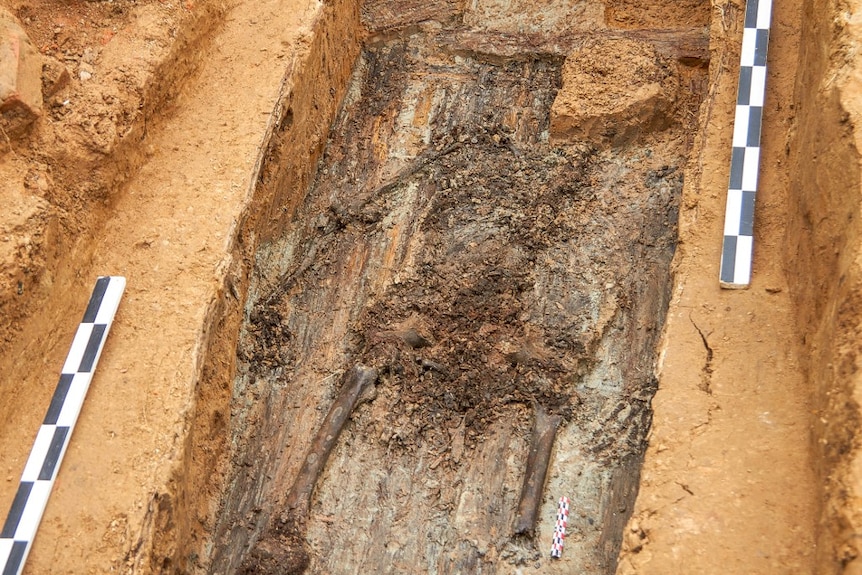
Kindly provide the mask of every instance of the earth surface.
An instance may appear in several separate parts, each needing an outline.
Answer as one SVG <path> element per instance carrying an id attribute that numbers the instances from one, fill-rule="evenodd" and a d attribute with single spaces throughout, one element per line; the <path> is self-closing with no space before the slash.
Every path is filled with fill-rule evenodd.
<path id="1" fill-rule="evenodd" d="M 730 2 L 565 1 L 553 4 L 504 0 L 366 1 L 245 0 L 2 0 L 3 19 L 21 26 L 39 57 L 42 106 L 34 123 L 0 140 L 0 474 L 0 510 L 7 509 L 96 276 L 124 275 L 127 288 L 24 573 L 440 572 L 561 573 L 861 573 L 856 344 L 860 330 L 858 119 L 862 105 L 854 2 L 774 0 L 755 234 L 754 277 L 749 290 L 720 290 L 718 272 L 744 6 Z M 380 374 L 335 433 L 318 477 L 302 475 L 345 373 L 356 364 L 373 366 Z M 525 533 L 514 533 L 535 442 L 546 416 L 556 421 L 535 508 L 539 520 Z M 561 560 L 548 558 L 557 498 L 572 499 L 569 537 Z M 311 481 L 307 509 L 298 517 L 291 505 L 300 479 Z"/>

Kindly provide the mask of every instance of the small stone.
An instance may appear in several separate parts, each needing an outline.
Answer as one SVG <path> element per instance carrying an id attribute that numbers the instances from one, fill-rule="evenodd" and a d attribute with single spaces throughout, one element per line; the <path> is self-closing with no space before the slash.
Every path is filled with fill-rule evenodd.
<path id="1" fill-rule="evenodd" d="M 82 62 L 79 66 L 79 78 L 83 81 L 89 80 L 93 76 L 94 72 L 94 68 L 89 64 Z"/>
<path id="2" fill-rule="evenodd" d="M 86 47 L 81 57 L 82 62 L 89 64 L 94 64 L 97 57 L 97 53 L 90 47 Z"/>
<path id="3" fill-rule="evenodd" d="M 60 61 L 53 58 L 46 58 L 42 67 L 42 89 L 44 98 L 51 98 L 68 85 L 71 78 L 69 73 L 65 66 Z"/>

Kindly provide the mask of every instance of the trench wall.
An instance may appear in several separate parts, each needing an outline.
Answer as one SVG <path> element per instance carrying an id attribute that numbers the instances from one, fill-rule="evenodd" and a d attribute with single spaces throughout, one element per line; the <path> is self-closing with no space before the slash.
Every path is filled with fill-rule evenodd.
<path id="1" fill-rule="evenodd" d="M 207 569 L 212 553 L 222 541 L 214 534 L 224 485 L 231 477 L 227 470 L 232 461 L 229 435 L 231 384 L 236 372 L 236 345 L 242 319 L 242 303 L 246 297 L 254 263 L 254 253 L 262 239 L 277 232 L 291 206 L 303 199 L 339 103 L 343 96 L 360 43 L 357 3 L 350 0 L 336 0 L 323 6 L 306 36 L 307 40 L 285 70 L 283 84 L 255 167 L 256 181 L 238 221 L 226 264 L 223 290 L 207 311 L 202 338 L 205 359 L 195 393 L 195 408 L 183 440 L 182 460 L 174 472 L 165 491 L 156 495 L 150 505 L 149 524 L 152 540 L 145 564 L 162 572 L 192 573 Z"/>
<path id="2" fill-rule="evenodd" d="M 316 142 L 324 141 L 358 49 L 358 10 L 352 1 L 290 3 L 278 1 L 236 5 L 228 16 L 221 1 L 205 2 L 186 20 L 145 93 L 143 111 L 113 153 L 87 175 L 87 184 L 106 195 L 72 199 L 78 227 L 56 239 L 59 261 L 52 257 L 25 310 L 39 307 L 27 319 L 9 351 L 0 355 L 5 376 L 2 387 L 0 449 L 6 478 L 0 487 L 0 504 L 8 511 L 30 446 L 27 434 L 37 429 L 56 382 L 54 365 L 59 367 L 73 332 L 69 315 L 83 309 L 95 273 L 120 273 L 128 278 L 126 293 L 79 423 L 28 561 L 27 572 L 195 573 L 204 567 L 226 459 L 230 388 L 235 369 L 237 331 L 253 253 L 263 232 L 279 224 L 266 212 L 278 185 L 300 196 L 306 188 L 270 168 L 264 159 L 274 149 L 291 157 L 292 177 L 307 181 L 317 162 Z M 75 183 L 82 162 L 72 162 L 65 181 Z"/>
<path id="3" fill-rule="evenodd" d="M 859 17 L 852 14 L 859 9 L 859 1 L 811 0 L 804 3 L 799 73 L 795 92 L 796 122 L 787 152 L 791 168 L 789 215 L 786 248 L 786 272 L 794 300 L 808 381 L 811 388 L 812 448 L 822 494 L 817 540 L 818 573 L 862 573 L 858 536 L 862 533 L 862 514 L 860 508 L 862 489 L 862 457 L 859 451 L 860 398 L 862 381 L 859 371 L 858 343 L 862 334 L 862 238 L 860 234 L 860 156 L 862 109 L 862 65 L 855 57 L 860 36 Z"/>
<path id="4" fill-rule="evenodd" d="M 153 547 L 153 556 L 177 566 L 182 573 L 209 569 L 214 554 L 239 557 L 252 532 L 251 524 L 239 522 L 228 526 L 218 520 L 225 505 L 236 505 L 230 498 L 238 493 L 245 499 L 239 504 L 251 517 L 257 513 L 255 496 L 267 474 L 256 475 L 257 484 L 244 484 L 237 490 L 238 476 L 229 469 L 246 467 L 235 447 L 231 429 L 244 428 L 250 418 L 265 416 L 250 403 L 238 412 L 230 406 L 232 384 L 237 370 L 237 342 L 243 317 L 242 305 L 247 296 L 255 264 L 255 252 L 262 243 L 279 234 L 308 190 L 333 120 L 344 95 L 361 42 L 358 2 L 352 0 L 335 0 L 324 5 L 306 39 L 307 45 L 288 66 L 271 127 L 260 153 L 253 195 L 241 217 L 232 251 L 231 268 L 227 275 L 225 295 L 209 323 L 211 330 L 193 425 L 186 437 L 185 459 L 175 478 L 179 508 L 175 512 L 169 505 L 159 520 L 166 528 L 156 530 L 160 535 Z"/>

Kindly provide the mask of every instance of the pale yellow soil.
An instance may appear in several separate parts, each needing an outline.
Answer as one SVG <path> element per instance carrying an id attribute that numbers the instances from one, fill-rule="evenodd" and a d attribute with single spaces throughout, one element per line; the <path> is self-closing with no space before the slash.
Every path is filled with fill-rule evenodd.
<path id="1" fill-rule="evenodd" d="M 809 573 L 813 568 L 817 493 L 808 440 L 811 413 L 795 335 L 795 319 L 782 264 L 784 224 L 786 220 L 787 178 L 784 146 L 791 110 L 785 103 L 792 99 L 798 43 L 799 2 L 780 0 L 774 4 L 760 187 L 758 193 L 754 278 L 748 291 L 720 290 L 718 272 L 735 98 L 742 13 L 727 3 L 713 13 L 711 73 L 715 98 L 704 107 L 705 130 L 701 135 L 701 152 L 693 157 L 686 175 L 674 291 L 659 359 L 659 389 L 653 401 L 654 419 L 635 512 L 629 526 L 619 573 Z"/>
<path id="2" fill-rule="evenodd" d="M 701 152 L 689 168 L 683 202 L 675 288 L 662 347 L 652 433 L 635 512 L 628 528 L 619 573 L 858 573 L 858 478 L 855 468 L 859 413 L 855 359 L 858 346 L 858 254 L 859 162 L 848 118 L 858 119 L 857 62 L 851 58 L 856 40 L 843 18 L 823 18 L 837 8 L 829 2 L 807 3 L 780 0 L 774 4 L 755 236 L 754 278 L 748 291 L 718 290 L 717 274 L 735 90 L 741 14 L 729 4 L 717 5 L 712 24 L 715 101 L 706 113 Z"/>

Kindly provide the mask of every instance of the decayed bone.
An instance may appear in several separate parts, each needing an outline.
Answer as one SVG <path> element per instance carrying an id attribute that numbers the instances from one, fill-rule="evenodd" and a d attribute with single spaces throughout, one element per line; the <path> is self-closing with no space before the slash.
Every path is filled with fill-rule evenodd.
<path id="1" fill-rule="evenodd" d="M 313 440 L 308 450 L 302 467 L 287 497 L 285 512 L 276 518 L 246 558 L 240 570 L 241 573 L 264 575 L 287 575 L 293 573 L 302 573 L 308 565 L 308 554 L 305 548 L 304 527 L 314 489 L 333 448 L 347 421 L 363 393 L 377 380 L 378 374 L 376 369 L 357 364 L 343 375 L 339 392 Z"/>
<path id="2" fill-rule="evenodd" d="M 299 518 L 305 516 L 309 509 L 314 488 L 330 454 L 344 426 L 366 387 L 377 381 L 378 373 L 376 369 L 358 365 L 343 376 L 341 389 L 316 435 L 309 449 L 300 472 L 289 493 L 286 502 L 287 509 Z"/>
<path id="3" fill-rule="evenodd" d="M 382 331 L 375 335 L 375 339 L 385 340 L 388 339 L 396 339 L 402 341 L 413 349 L 418 349 L 431 346 L 431 342 L 425 337 L 412 328 L 408 328 L 410 329 L 391 331 Z"/>
<path id="4" fill-rule="evenodd" d="M 516 519 L 513 530 L 515 535 L 531 535 L 535 528 L 556 433 L 562 417 L 557 414 L 549 414 L 543 406 L 537 405 L 535 412 L 535 422 L 531 440 L 531 444 L 526 463 L 526 471 L 522 491 L 519 500 Z"/>

